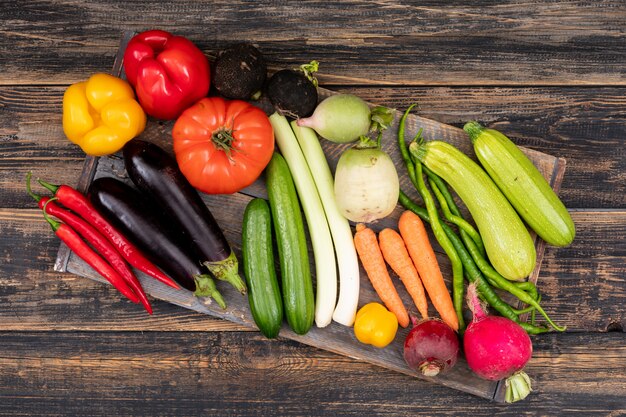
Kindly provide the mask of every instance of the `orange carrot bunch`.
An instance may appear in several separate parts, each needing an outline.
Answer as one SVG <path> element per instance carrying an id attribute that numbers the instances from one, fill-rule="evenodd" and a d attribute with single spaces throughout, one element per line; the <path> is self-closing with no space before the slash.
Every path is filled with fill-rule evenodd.
<path id="1" fill-rule="evenodd" d="M 406 309 L 391 280 L 383 256 L 379 247 L 375 232 L 361 223 L 356 226 L 356 233 L 354 237 L 355 246 L 360 259 L 375 290 L 387 308 L 396 315 L 399 324 L 403 327 L 407 327 L 409 323 L 409 317 Z"/>
<path id="2" fill-rule="evenodd" d="M 420 218 L 410 211 L 405 211 L 400 217 L 398 225 L 400 233 L 388 228 L 381 231 L 377 240 L 376 233 L 362 224 L 357 225 L 354 241 L 360 259 L 375 290 L 388 309 L 395 314 L 400 325 L 406 327 L 409 322 L 408 313 L 390 278 L 385 261 L 400 278 L 424 320 L 428 317 L 428 306 L 426 292 L 443 321 L 456 331 L 459 325 L 450 294 L 447 288 L 424 225 Z"/>

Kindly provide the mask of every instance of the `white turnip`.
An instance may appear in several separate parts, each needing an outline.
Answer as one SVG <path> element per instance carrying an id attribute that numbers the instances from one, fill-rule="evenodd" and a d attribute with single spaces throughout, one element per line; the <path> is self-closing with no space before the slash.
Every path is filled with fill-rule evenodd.
<path id="1" fill-rule="evenodd" d="M 394 164 L 390 157 L 374 143 L 364 138 L 359 145 L 345 151 L 340 158 L 336 168 L 334 189 L 337 205 L 342 215 L 354 222 L 369 223 L 387 216 L 396 208 L 399 195 L 399 178 Z"/>

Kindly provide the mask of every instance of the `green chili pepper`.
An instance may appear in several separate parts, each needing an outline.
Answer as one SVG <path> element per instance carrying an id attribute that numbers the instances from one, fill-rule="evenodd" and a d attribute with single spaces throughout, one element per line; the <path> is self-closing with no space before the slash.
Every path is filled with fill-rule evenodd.
<path id="1" fill-rule="evenodd" d="M 528 293 L 520 288 L 510 281 L 498 274 L 490 277 L 492 279 L 496 282 L 498 287 L 514 295 L 524 303 L 535 307 L 538 312 L 543 316 L 554 329 L 561 332 L 565 331 L 566 328 L 558 326 L 553 322 L 536 300 L 531 297 Z M 478 255 L 478 251 L 472 240 L 468 240 L 468 242 L 465 242 L 468 250 L 472 257 L 478 264 L 485 260 Z"/>
<path id="2" fill-rule="evenodd" d="M 462 214 L 454 201 L 450 192 L 443 180 L 424 166 L 424 170 L 435 185 L 434 190 L 436 189 L 442 197 L 449 209 L 453 214 L 462 218 Z M 500 274 L 487 262 L 484 246 L 480 245 L 476 245 L 480 253 L 481 257 L 480 261 L 475 259 L 476 264 L 492 286 L 499 289 L 503 289 L 498 284 L 499 279 L 494 277 L 497 275 L 502 278 Z M 538 299 L 538 293 L 535 284 L 531 282 L 513 282 L 517 287 L 528 292 L 531 297 L 536 300 Z M 465 229 L 460 229 L 462 237 L 467 246 L 466 237 L 464 234 Z M 477 241 L 472 236 L 473 242 Z"/>
<path id="3" fill-rule="evenodd" d="M 424 181 L 422 171 L 422 167 L 421 163 L 417 161 L 413 163 L 409 154 L 404 137 L 406 119 L 411 109 L 416 105 L 411 105 L 404 114 L 400 122 L 398 133 L 398 141 L 403 159 L 408 170 L 411 180 L 417 189 L 423 200 L 426 206 L 427 211 L 431 220 L 430 224 L 436 239 L 444 250 L 451 261 L 453 274 L 453 286 L 452 296 L 453 302 L 459 323 L 459 329 L 462 333 L 465 327 L 463 315 L 464 288 L 463 269 L 463 265 L 454 247 L 448 238 L 442 227 L 433 198 Z M 417 139 L 422 136 L 418 133 Z"/>
<path id="4" fill-rule="evenodd" d="M 461 230 L 467 233 L 474 241 L 483 256 L 486 256 L 486 252 L 481 238 L 477 230 L 468 222 L 464 219 L 458 211 L 458 208 L 454 202 L 450 193 L 447 193 L 447 197 L 441 190 L 440 185 L 443 185 L 447 191 L 442 179 L 435 174 L 425 166 L 423 166 L 423 170 L 427 175 L 432 189 L 438 201 L 445 218 L 449 221 L 457 226 Z M 456 212 L 451 211 L 453 207 L 457 209 Z"/>

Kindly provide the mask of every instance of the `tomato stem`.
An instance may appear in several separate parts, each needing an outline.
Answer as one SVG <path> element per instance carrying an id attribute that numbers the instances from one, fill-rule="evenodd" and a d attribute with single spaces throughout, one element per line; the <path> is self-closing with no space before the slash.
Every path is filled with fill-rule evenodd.
<path id="1" fill-rule="evenodd" d="M 212 134 L 212 140 L 216 147 L 221 150 L 225 152 L 230 158 L 230 154 L 232 149 L 232 145 L 234 138 L 232 134 L 234 132 L 230 129 L 225 128 L 221 128 L 217 130 Z"/>

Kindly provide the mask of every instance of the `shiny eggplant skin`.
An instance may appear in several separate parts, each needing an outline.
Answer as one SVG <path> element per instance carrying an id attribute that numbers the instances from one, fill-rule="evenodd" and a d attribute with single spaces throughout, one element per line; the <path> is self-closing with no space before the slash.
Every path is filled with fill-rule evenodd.
<path id="1" fill-rule="evenodd" d="M 201 261 L 216 278 L 229 282 L 242 294 L 246 292 L 246 287 L 238 272 L 238 260 L 219 226 L 198 192 L 189 182 L 180 170 L 174 157 L 157 145 L 143 140 L 135 139 L 127 142 L 123 149 L 123 156 L 126 169 L 131 180 L 145 194 L 151 196 L 168 216 L 184 234 L 201 256 Z"/>
<path id="2" fill-rule="evenodd" d="M 122 181 L 109 177 L 105 177 L 94 180 L 89 189 L 88 197 L 93 206 L 143 252 L 147 258 L 188 290 L 195 291 L 196 287 L 194 277 L 205 274 L 193 249 L 187 243 L 181 233 L 177 232 L 174 225 L 157 211 L 140 192 Z"/>

